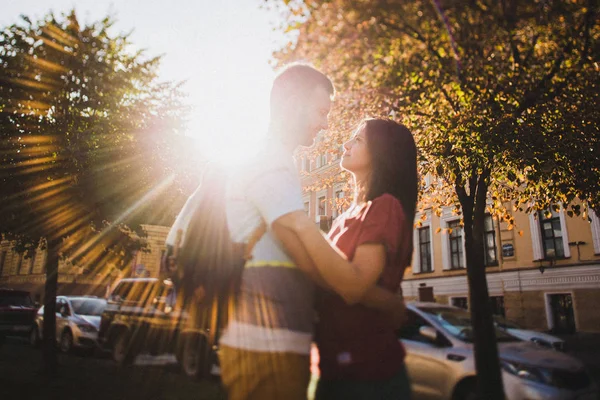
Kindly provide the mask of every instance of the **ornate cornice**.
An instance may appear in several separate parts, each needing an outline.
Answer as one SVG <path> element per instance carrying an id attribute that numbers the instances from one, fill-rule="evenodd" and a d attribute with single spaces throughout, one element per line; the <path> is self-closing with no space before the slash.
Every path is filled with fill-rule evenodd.
<path id="1" fill-rule="evenodd" d="M 556 267 L 545 270 L 543 274 L 537 269 L 533 269 L 521 271 L 510 271 L 487 274 L 487 280 L 490 295 L 500 295 L 505 292 L 553 290 L 592 289 L 600 289 L 600 264 L 593 264 L 584 266 Z M 468 293 L 467 276 L 462 276 L 407 280 L 402 283 L 403 295 L 411 297 L 418 297 L 418 288 L 423 286 L 434 287 L 434 295 L 452 295 Z"/>

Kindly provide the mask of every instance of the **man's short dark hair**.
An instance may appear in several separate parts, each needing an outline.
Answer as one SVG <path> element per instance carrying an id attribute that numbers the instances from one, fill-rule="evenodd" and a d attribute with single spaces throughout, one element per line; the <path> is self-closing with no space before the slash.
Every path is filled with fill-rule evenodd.
<path id="1" fill-rule="evenodd" d="M 316 88 L 321 87 L 327 91 L 332 96 L 336 93 L 332 82 L 325 74 L 308 64 L 295 63 L 288 65 L 277 74 L 272 86 L 270 99 L 271 103 L 271 110 L 278 103 L 291 96 L 300 96 L 304 97 L 313 92 Z"/>

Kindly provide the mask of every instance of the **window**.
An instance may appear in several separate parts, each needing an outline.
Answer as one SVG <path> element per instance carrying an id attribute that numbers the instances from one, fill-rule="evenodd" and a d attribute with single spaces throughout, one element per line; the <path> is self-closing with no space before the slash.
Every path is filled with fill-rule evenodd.
<path id="1" fill-rule="evenodd" d="M 548 213 L 541 212 L 540 217 L 541 233 L 543 249 L 545 258 L 551 259 L 558 258 L 564 258 L 565 254 L 563 242 L 563 236 L 560 218 L 560 214 L 552 210 Z"/>
<path id="2" fill-rule="evenodd" d="M 304 203 L 304 209 L 307 214 L 310 214 L 310 203 L 311 202 L 307 201 L 305 202 Z"/>
<path id="3" fill-rule="evenodd" d="M 17 274 L 21 274 L 22 273 L 21 269 L 23 264 L 23 253 L 19 253 L 18 258 L 17 266 L 16 268 L 16 272 Z"/>
<path id="4" fill-rule="evenodd" d="M 316 158 L 316 168 L 319 168 L 326 165 L 327 161 L 327 159 L 326 154 L 319 154 Z"/>
<path id="5" fill-rule="evenodd" d="M 308 157 L 303 157 L 302 160 L 302 171 L 309 172 L 310 170 L 310 159 L 309 161 Z"/>
<path id="6" fill-rule="evenodd" d="M 530 226 L 534 260 L 538 260 L 562 258 L 569 258 L 571 255 L 569 245 L 569 241 L 565 218 L 565 214 L 562 208 L 557 209 L 554 205 L 555 210 L 543 212 L 533 213 L 529 215 Z"/>
<path id="7" fill-rule="evenodd" d="M 451 264 L 450 262 L 451 269 L 457 269 L 464 268 L 463 236 L 463 229 L 461 225 L 459 219 L 454 221 L 448 222 L 449 236 L 450 258 Z"/>
<path id="8" fill-rule="evenodd" d="M 29 261 L 29 274 L 32 274 L 34 269 L 36 256 L 36 252 L 34 251 L 32 251 Z"/>
<path id="9" fill-rule="evenodd" d="M 485 266 L 497 266 L 498 264 L 497 248 L 496 243 L 496 235 L 493 222 L 493 218 L 490 214 L 486 214 L 484 222 L 484 240 L 485 262 Z"/>
<path id="10" fill-rule="evenodd" d="M 593 211 L 590 212 L 591 226 L 592 236 L 594 248 L 594 252 L 596 255 L 600 254 L 600 219 L 597 214 Z M 1 263 L 0 265 L 0 272 L 1 270 Z"/>
<path id="11" fill-rule="evenodd" d="M 431 253 L 431 245 L 430 226 L 418 228 L 419 262 L 420 269 L 419 272 L 432 272 Z"/>
<path id="12" fill-rule="evenodd" d="M 332 216 L 335 218 L 341 214 L 340 211 L 342 204 L 344 196 L 344 192 L 341 190 L 339 190 L 335 192 L 334 204 L 331 206 L 333 206 L 332 211 Z"/>
<path id="13" fill-rule="evenodd" d="M 491 310 L 493 315 L 498 315 L 504 317 L 505 317 L 505 313 L 504 298 L 503 296 L 490 296 L 490 302 Z"/>
<path id="14" fill-rule="evenodd" d="M 0 253 L 0 276 L 2 276 L 2 274 L 4 267 L 7 254 L 7 251 L 5 250 Z"/>
<path id="15" fill-rule="evenodd" d="M 455 297 L 451 298 L 451 305 L 457 307 L 467 310 L 468 308 L 468 301 L 467 297 Z"/>
<path id="16" fill-rule="evenodd" d="M 336 159 L 340 159 L 345 151 L 344 146 L 342 143 L 338 148 L 336 154 Z"/>
<path id="17" fill-rule="evenodd" d="M 449 346 L 451 345 L 446 338 L 438 333 L 436 341 L 432 341 L 432 339 L 423 335 L 421 332 L 421 327 L 428 327 L 432 329 L 436 329 L 434 327 L 418 314 L 411 310 L 407 310 L 407 319 L 405 323 L 397 332 L 397 336 L 401 339 L 415 341 L 423 343 L 432 344 L 443 347 Z"/>
<path id="18" fill-rule="evenodd" d="M 325 216 L 326 214 L 326 203 L 325 205 L 326 197 L 324 196 L 322 196 L 317 199 L 318 212 L 317 213 L 318 216 Z"/>

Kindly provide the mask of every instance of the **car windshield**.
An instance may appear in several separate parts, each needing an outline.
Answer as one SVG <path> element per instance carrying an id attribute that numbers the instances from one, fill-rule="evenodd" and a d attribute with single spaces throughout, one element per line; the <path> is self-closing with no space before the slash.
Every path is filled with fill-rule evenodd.
<path id="1" fill-rule="evenodd" d="M 14 295 L 13 293 L 0 297 L 0 306 L 21 306 L 30 307 L 34 305 L 29 295 L 16 293 Z"/>
<path id="2" fill-rule="evenodd" d="M 463 341 L 472 343 L 474 339 L 473 335 L 473 331 L 471 323 L 471 315 L 466 311 L 459 309 L 444 307 L 420 307 L 419 309 L 435 319 L 435 321 L 447 332 L 451 335 Z M 497 342 L 510 342 L 520 340 L 500 329 L 496 328 L 495 331 Z"/>
<path id="3" fill-rule="evenodd" d="M 156 291 L 157 286 L 155 282 L 137 281 L 124 281 L 117 286 L 109 298 L 112 301 L 125 301 L 135 303 L 140 303 L 144 304 L 152 298 L 152 296 Z"/>
<path id="4" fill-rule="evenodd" d="M 88 316 L 100 316 L 104 310 L 106 306 L 106 300 L 102 299 L 72 299 L 71 304 L 73 308 L 73 312 L 76 314 Z"/>

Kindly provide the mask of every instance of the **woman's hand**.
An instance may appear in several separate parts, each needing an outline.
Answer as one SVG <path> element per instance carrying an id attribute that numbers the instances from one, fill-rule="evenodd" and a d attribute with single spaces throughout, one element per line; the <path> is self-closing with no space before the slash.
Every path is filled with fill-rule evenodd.
<path id="1" fill-rule="evenodd" d="M 395 296 L 396 300 L 393 301 L 393 305 L 390 310 L 390 316 L 392 325 L 395 330 L 399 329 L 403 327 L 407 320 L 407 311 L 405 303 L 403 299 L 399 296 Z"/>

